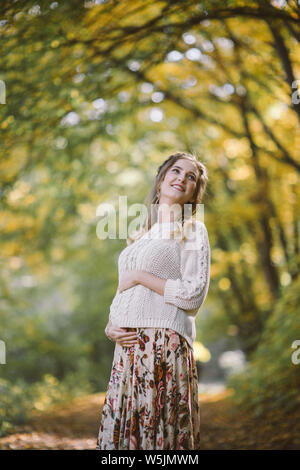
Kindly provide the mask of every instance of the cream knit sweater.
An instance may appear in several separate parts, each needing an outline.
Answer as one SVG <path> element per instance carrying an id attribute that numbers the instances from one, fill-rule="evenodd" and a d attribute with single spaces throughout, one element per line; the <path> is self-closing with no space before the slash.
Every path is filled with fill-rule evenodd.
<path id="1" fill-rule="evenodd" d="M 163 296 L 140 284 L 125 290 L 121 293 L 117 292 L 110 307 L 109 319 L 111 323 L 120 327 L 158 327 L 173 329 L 185 338 L 192 349 L 196 335 L 195 316 L 205 300 L 208 290 L 210 278 L 210 248 L 207 230 L 203 222 L 196 220 L 194 226 L 189 229 L 188 238 L 180 243 L 180 239 L 170 237 L 170 230 L 175 222 L 155 223 L 145 235 L 123 249 L 118 258 L 118 266 L 119 278 L 124 271 L 135 270 L 142 270 L 167 280 Z"/>

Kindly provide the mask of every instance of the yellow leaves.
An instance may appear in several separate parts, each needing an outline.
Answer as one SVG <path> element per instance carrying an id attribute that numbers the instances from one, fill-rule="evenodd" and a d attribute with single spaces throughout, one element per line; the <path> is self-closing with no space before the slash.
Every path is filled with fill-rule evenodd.
<path id="1" fill-rule="evenodd" d="M 20 246 L 18 242 L 12 241 L 1 242 L 1 256 L 5 257 L 9 257 L 18 255 L 20 251 Z"/>
<path id="2" fill-rule="evenodd" d="M 257 120 L 253 120 L 251 124 L 252 129 L 254 134 L 258 136 L 257 137 L 261 136 L 262 141 L 263 140 L 262 144 L 265 143 L 266 138 L 264 134 L 263 133 L 263 126 L 261 122 Z"/>
<path id="3" fill-rule="evenodd" d="M 15 116 L 12 115 L 8 116 L 6 120 L 2 122 L 1 127 L 2 129 L 6 129 L 10 123 L 12 123 L 14 121 L 14 117 Z"/>
<path id="4" fill-rule="evenodd" d="M 50 267 L 46 262 L 43 252 L 39 251 L 33 251 L 26 255 L 26 264 L 30 270 L 34 275 L 39 277 L 39 279 L 42 282 L 48 278 L 50 273 Z"/>
<path id="5" fill-rule="evenodd" d="M 50 385 L 54 385 L 54 386 L 58 385 L 59 382 L 57 378 L 49 374 L 45 374 L 44 377 L 45 382 Z"/>
<path id="6" fill-rule="evenodd" d="M 6 65 L 9 70 L 10 68 L 11 67 L 15 67 L 19 65 L 23 58 L 23 56 L 21 53 L 13 52 L 7 57 L 6 58 Z"/>
<path id="7" fill-rule="evenodd" d="M 209 350 L 200 342 L 199 341 L 195 341 L 194 344 L 194 359 L 203 362 L 208 362 L 211 358 L 211 354 Z"/>
<path id="8" fill-rule="evenodd" d="M 244 260 L 245 258 L 244 254 L 241 250 L 240 248 L 236 251 L 233 250 L 229 251 L 224 251 L 220 249 L 216 248 L 215 247 L 212 251 L 212 258 L 218 262 L 229 264 L 239 264 L 242 259 Z"/>
<path id="9" fill-rule="evenodd" d="M 44 257 L 42 252 L 40 251 L 34 251 L 33 253 L 32 251 L 28 257 L 27 261 L 33 266 L 34 265 L 38 265 L 42 262 L 44 261 Z"/>
<path id="10" fill-rule="evenodd" d="M 23 181 L 18 181 L 15 185 L 13 190 L 9 193 L 8 198 L 8 200 L 12 203 L 14 203 L 21 199 L 22 199 L 27 195 L 30 190 L 30 188 L 29 184 Z"/>
<path id="11" fill-rule="evenodd" d="M 70 167 L 69 162 L 59 161 L 60 160 L 56 161 L 54 167 L 56 171 L 63 171 L 61 172 L 67 171 Z M 75 182 L 76 180 L 76 178 L 74 177 L 70 177 L 66 183 L 69 187 L 70 184 L 69 183 L 70 181 Z"/>
<path id="12" fill-rule="evenodd" d="M 216 248 L 214 248 L 211 252 L 212 258 L 216 260 L 217 261 L 221 261 L 223 258 L 223 254 L 224 254 L 223 250 Z"/>
<path id="13" fill-rule="evenodd" d="M 14 145 L 12 153 L 7 155 L 7 158 L 3 158 L 0 162 L 0 172 L 2 181 L 8 181 L 12 180 L 22 167 L 27 157 L 27 150 L 25 146 L 19 145 Z"/>
<path id="14" fill-rule="evenodd" d="M 162 5 L 154 2 L 144 3 L 146 2 L 127 2 L 125 6 L 123 2 L 117 2 L 107 10 L 106 5 L 94 5 L 87 13 L 83 19 L 84 23 L 88 26 L 88 31 L 90 35 L 99 35 L 104 32 L 108 32 L 111 38 L 113 37 L 115 28 L 117 35 L 119 32 L 119 28 L 134 25 L 136 26 L 144 24 L 149 20 L 160 13 Z"/>
<path id="15" fill-rule="evenodd" d="M 46 199 L 43 204 L 39 205 L 36 210 L 36 219 L 40 222 L 38 223 L 42 223 L 43 221 L 47 216 L 51 207 L 48 200 L 48 202 L 47 203 Z"/>
<path id="16" fill-rule="evenodd" d="M 17 220 L 16 217 L 5 224 L 5 226 L 2 231 L 3 233 L 8 232 L 13 232 L 20 227 L 20 220 Z"/>
<path id="17" fill-rule="evenodd" d="M 54 48 L 58 47 L 60 45 L 60 41 L 58 40 L 53 40 L 51 43 L 51 47 Z"/>
<path id="18" fill-rule="evenodd" d="M 255 300 L 259 308 L 263 309 L 270 305 L 272 301 L 272 298 L 270 293 L 265 284 L 265 288 L 262 288 L 262 285 L 264 285 L 264 281 L 261 280 L 263 279 L 259 276 L 256 281 L 255 285 L 255 289 L 253 289 L 255 292 Z"/>
<path id="19" fill-rule="evenodd" d="M 42 400 L 40 397 L 39 399 L 34 401 L 34 408 L 40 411 L 42 411 L 46 409 L 47 408 L 49 399 L 48 400 L 46 395 L 44 395 Z"/>
<path id="20" fill-rule="evenodd" d="M 34 47 L 35 52 L 36 51 L 40 51 L 43 47 L 43 43 L 40 41 L 41 42 L 36 42 L 33 47 Z"/>
<path id="21" fill-rule="evenodd" d="M 276 264 L 280 264 L 283 262 L 284 258 L 284 254 L 282 250 L 279 246 L 273 246 L 271 249 L 271 257 L 272 261 Z"/>
<path id="22" fill-rule="evenodd" d="M 291 184 L 297 184 L 299 180 L 299 179 L 298 175 L 294 172 L 292 173 L 288 173 L 286 176 L 286 181 Z"/>
<path id="23" fill-rule="evenodd" d="M 19 215 L 12 213 L 8 211 L 2 211 L 0 214 L 1 218 L 0 227 L 2 233 L 10 233 L 19 230 L 19 229 L 30 228 L 34 225 L 34 218 L 30 215 L 24 213 Z"/>
<path id="24" fill-rule="evenodd" d="M 70 91 L 72 92 L 70 93 L 72 98 L 75 98 L 79 96 L 79 94 L 78 90 L 74 89 Z"/>
<path id="25" fill-rule="evenodd" d="M 158 67 L 156 67 L 156 70 L 152 69 L 153 70 L 149 72 L 150 79 L 152 74 L 153 76 L 153 81 L 156 81 L 160 79 L 165 80 L 165 76 L 172 75 L 176 76 L 177 77 L 181 70 L 182 72 L 182 62 L 178 63 L 168 62 L 162 64 Z"/>
<path id="26" fill-rule="evenodd" d="M 36 199 L 34 195 L 30 194 L 30 195 L 25 196 L 22 200 L 18 201 L 19 203 L 13 205 L 18 205 L 18 206 L 22 205 L 24 207 L 29 206 L 34 203 Z"/>
<path id="27" fill-rule="evenodd" d="M 39 65 L 43 67 L 44 65 L 49 64 L 54 57 L 54 52 L 50 50 L 48 50 L 40 57 L 39 61 Z"/>
<path id="28" fill-rule="evenodd" d="M 230 288 L 231 284 L 230 280 L 228 278 L 224 277 L 223 278 L 219 280 L 218 286 L 222 291 L 226 291 Z"/>
<path id="29" fill-rule="evenodd" d="M 229 175 L 230 179 L 234 180 L 239 181 L 245 180 L 253 176 L 253 169 L 248 165 L 242 165 L 235 169 L 233 169 L 229 171 Z"/>
<path id="30" fill-rule="evenodd" d="M 83 222 L 88 223 L 95 219 L 96 213 L 96 207 L 92 204 L 87 203 L 83 203 L 78 205 L 78 211 L 80 214 L 83 220 Z"/>
<path id="31" fill-rule="evenodd" d="M 51 258 L 55 261 L 59 261 L 63 259 L 64 257 L 64 250 L 62 248 L 58 247 L 53 247 L 51 250 Z"/>
<path id="32" fill-rule="evenodd" d="M 221 263 L 211 263 L 210 272 L 210 278 L 212 279 L 222 274 L 223 272 L 223 265 L 222 267 Z"/>
<path id="33" fill-rule="evenodd" d="M 285 272 L 282 273 L 280 277 L 280 281 L 281 285 L 286 286 L 287 286 L 291 283 L 292 279 L 290 273 L 289 273 L 285 271 Z"/>
<path id="34" fill-rule="evenodd" d="M 29 338 L 34 338 L 36 336 L 37 330 L 34 324 L 30 322 L 27 322 L 24 326 L 24 330 L 25 335 Z"/>
<path id="35" fill-rule="evenodd" d="M 255 264 L 257 259 L 256 254 L 255 246 L 251 246 L 251 244 L 249 243 L 243 243 L 240 248 L 240 252 L 243 259 L 247 264 Z"/>
<path id="36" fill-rule="evenodd" d="M 228 138 L 229 139 L 225 139 L 223 144 L 226 151 L 226 156 L 231 159 L 233 159 L 237 157 L 243 157 L 248 158 L 251 154 L 251 153 L 248 140 L 245 138 L 240 139 Z"/>
<path id="37" fill-rule="evenodd" d="M 20 257 L 14 256 L 9 259 L 9 267 L 14 271 L 16 271 L 20 269 L 23 265 L 24 264 L 22 258 Z"/>
<path id="38" fill-rule="evenodd" d="M 117 184 L 122 185 L 128 186 L 135 185 L 142 182 L 143 180 L 143 175 L 140 171 L 136 169 L 131 168 L 133 169 L 128 168 L 128 169 L 123 171 L 118 175 L 116 176 L 115 180 Z"/>
<path id="39" fill-rule="evenodd" d="M 55 216 L 57 220 L 61 220 L 65 215 L 65 211 L 62 207 L 58 207 L 55 213 Z"/>
<path id="40" fill-rule="evenodd" d="M 78 190 L 78 178 L 77 180 L 76 176 L 70 176 L 65 183 L 65 187 L 69 188 L 74 187 L 76 187 Z M 58 164 L 58 169 L 66 169 L 70 166 L 67 164 L 60 164 L 59 166 Z"/>

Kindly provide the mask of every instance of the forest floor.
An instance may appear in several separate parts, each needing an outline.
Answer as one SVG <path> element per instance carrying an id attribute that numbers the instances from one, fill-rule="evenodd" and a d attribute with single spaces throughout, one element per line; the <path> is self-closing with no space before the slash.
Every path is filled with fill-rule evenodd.
<path id="1" fill-rule="evenodd" d="M 300 449 L 300 407 L 289 414 L 283 413 L 280 409 L 258 418 L 254 418 L 241 411 L 234 410 L 231 400 L 232 391 L 228 389 L 220 393 L 210 394 L 199 394 L 201 430 L 201 444 L 202 450 L 220 449 L 228 450 L 281 449 Z M 42 413 L 36 413 L 28 424 L 16 428 L 14 432 L 0 439 L 0 450 L 35 449 L 50 450 L 90 449 L 95 450 L 100 418 L 100 414 L 105 398 L 105 393 L 76 398 L 67 405 L 57 405 Z"/>

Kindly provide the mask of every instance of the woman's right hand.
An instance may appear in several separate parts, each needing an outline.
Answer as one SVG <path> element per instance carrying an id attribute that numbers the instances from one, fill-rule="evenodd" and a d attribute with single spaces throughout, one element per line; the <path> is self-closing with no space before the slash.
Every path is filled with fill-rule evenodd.
<path id="1" fill-rule="evenodd" d="M 137 336 L 136 331 L 131 331 L 127 332 L 125 328 L 119 328 L 118 326 L 114 325 L 110 322 L 109 322 L 105 330 L 106 335 L 113 341 L 114 341 L 124 347 L 130 347 L 137 343 Z"/>

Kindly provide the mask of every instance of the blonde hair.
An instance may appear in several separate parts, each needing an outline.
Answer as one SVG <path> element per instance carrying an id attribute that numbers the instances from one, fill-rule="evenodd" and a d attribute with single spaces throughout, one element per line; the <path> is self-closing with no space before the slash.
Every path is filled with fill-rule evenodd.
<path id="1" fill-rule="evenodd" d="M 196 156 L 192 154 L 184 152 L 176 152 L 168 157 L 158 168 L 154 184 L 143 202 L 147 207 L 147 215 L 142 225 L 141 229 L 131 235 L 127 239 L 127 245 L 129 245 L 140 238 L 151 229 L 152 225 L 157 222 L 157 216 L 159 204 L 159 196 L 158 192 L 160 185 L 163 180 L 168 169 L 174 165 L 177 160 L 182 159 L 192 160 L 196 164 L 198 171 L 198 176 L 193 201 L 189 203 L 192 205 L 191 213 L 191 217 L 185 218 L 184 209 L 183 207 L 180 222 L 180 224 L 175 224 L 175 229 L 170 234 L 171 236 L 178 235 L 179 231 L 181 234 L 181 243 L 185 240 L 190 227 L 194 224 L 196 219 L 194 216 L 197 208 L 197 204 L 200 204 L 206 189 L 208 178 L 207 170 L 204 164 L 198 160 Z"/>

